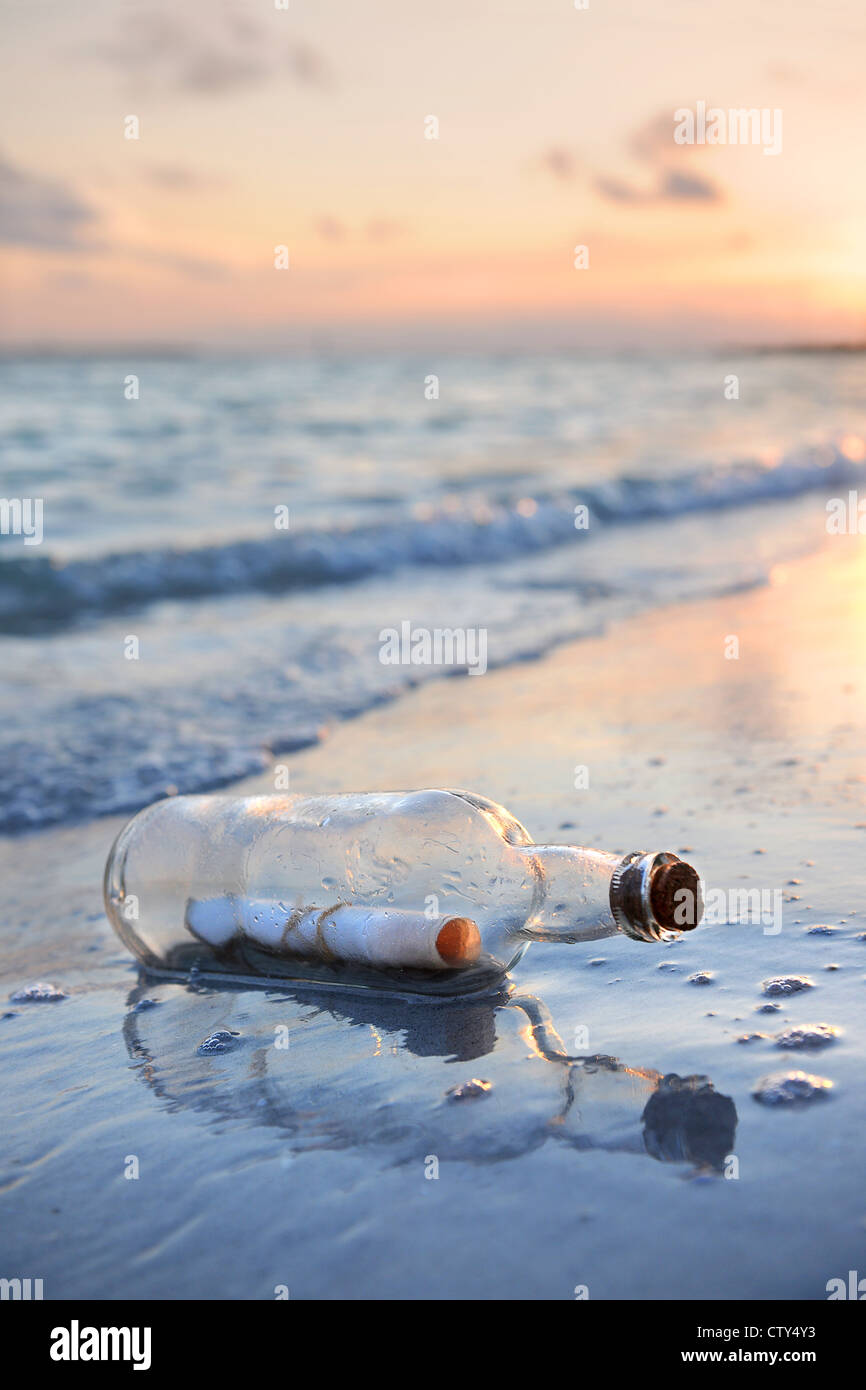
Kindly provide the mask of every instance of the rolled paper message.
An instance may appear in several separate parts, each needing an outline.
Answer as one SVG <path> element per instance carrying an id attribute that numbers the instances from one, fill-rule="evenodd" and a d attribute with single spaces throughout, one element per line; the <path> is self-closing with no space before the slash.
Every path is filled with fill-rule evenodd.
<path id="1" fill-rule="evenodd" d="M 305 907 L 291 908 L 279 901 L 226 896 L 212 899 L 188 899 L 184 925 L 199 940 L 218 950 L 244 938 L 275 954 L 382 967 L 416 967 L 437 970 L 455 969 L 475 963 L 480 955 L 481 939 L 476 922 L 460 917 L 430 919 L 421 911 L 365 907 L 341 903 L 325 909 Z"/>

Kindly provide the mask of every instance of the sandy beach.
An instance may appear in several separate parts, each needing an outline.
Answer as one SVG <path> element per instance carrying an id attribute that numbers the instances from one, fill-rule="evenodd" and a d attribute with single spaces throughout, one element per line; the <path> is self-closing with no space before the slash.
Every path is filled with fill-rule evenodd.
<path id="1" fill-rule="evenodd" d="M 271 1299 L 281 1287 L 293 1298 L 573 1298 L 584 1287 L 592 1298 L 825 1298 L 827 1281 L 863 1264 L 866 1214 L 862 1191 L 866 951 L 863 893 L 866 838 L 866 576 L 862 540 L 838 537 L 812 558 L 776 567 L 767 586 L 654 610 L 536 660 L 474 678 L 439 680 L 337 727 L 317 746 L 280 759 L 295 791 L 462 786 L 504 803 L 540 842 L 684 850 L 714 890 L 761 889 L 782 911 L 776 923 L 710 923 L 667 947 L 614 939 L 586 947 L 533 945 L 499 998 L 437 1006 L 292 989 L 219 989 L 145 979 L 107 925 L 99 892 L 105 855 L 122 817 L 3 841 L 4 916 L 2 1214 L 4 1271 L 44 1279 L 45 1297 Z M 727 1162 L 721 1172 L 646 1107 L 677 1077 L 706 1077 L 724 1104 L 716 1149 Z M 752 1092 L 765 1077 L 796 1070 L 833 1083 L 800 1105 L 764 1104 Z M 780 1033 L 821 1023 L 834 1028 L 813 1047 L 780 1047 Z M 8 1000 L 37 979 L 58 985 L 68 997 L 51 1003 Z M 792 996 L 767 997 L 761 982 L 797 974 L 813 983 Z M 199 1056 L 198 1045 L 217 1028 L 235 1033 L 225 1053 Z M 455 1102 L 448 1090 L 475 1077 L 493 1083 L 489 1092 Z M 240 790 L 272 790 L 272 769 Z M 288 1027 L 288 1048 L 274 1047 L 275 1030 Z M 586 768 L 589 786 L 575 789 L 575 768 Z"/>

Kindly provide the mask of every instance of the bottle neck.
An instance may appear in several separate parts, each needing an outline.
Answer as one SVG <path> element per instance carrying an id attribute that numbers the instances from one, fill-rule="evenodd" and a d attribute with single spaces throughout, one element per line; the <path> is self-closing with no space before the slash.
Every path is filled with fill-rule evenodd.
<path id="1" fill-rule="evenodd" d="M 532 940 L 570 943 L 602 939 L 621 932 L 638 941 L 665 941 L 697 926 L 702 910 L 699 879 L 696 871 L 673 854 L 664 852 L 636 852 L 623 856 L 581 847 L 527 845 L 521 850 L 536 881 L 536 892 L 532 911 L 521 933 Z"/>
<path id="2" fill-rule="evenodd" d="M 532 912 L 521 933 L 531 940 L 570 943 L 602 939 L 616 933 L 619 929 L 610 906 L 610 884 L 622 857 L 604 851 L 568 846 L 531 845 L 521 850 L 536 881 L 536 893 Z"/>

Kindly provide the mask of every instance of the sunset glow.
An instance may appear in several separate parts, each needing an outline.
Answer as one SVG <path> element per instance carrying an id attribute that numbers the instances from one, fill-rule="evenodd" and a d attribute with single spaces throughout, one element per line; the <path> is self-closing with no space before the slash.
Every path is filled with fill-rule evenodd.
<path id="1" fill-rule="evenodd" d="M 69 8 L 32 0 L 5 7 L 4 195 L 0 231 L 5 250 L 3 340 L 9 345 L 92 345 L 135 342 L 244 348 L 370 341 L 628 346 L 670 341 L 767 342 L 859 340 L 866 325 L 866 291 L 860 253 L 866 231 L 866 195 L 854 156 L 863 144 L 858 6 L 849 0 L 827 7 L 731 4 L 722 18 L 679 0 L 663 12 L 632 5 L 579 10 L 565 0 L 512 0 L 505 7 L 453 0 L 425 9 L 385 0 L 372 7 L 276 7 L 271 0 L 191 0 L 182 7 L 89 0 Z M 675 144 L 674 111 L 701 101 L 782 112 L 782 151 L 768 156 L 760 146 Z M 288 247 L 289 271 L 274 270 L 274 247 Z M 573 268 L 578 245 L 588 247 L 588 269 Z M 129 116 L 138 118 L 138 138 L 127 138 Z"/>

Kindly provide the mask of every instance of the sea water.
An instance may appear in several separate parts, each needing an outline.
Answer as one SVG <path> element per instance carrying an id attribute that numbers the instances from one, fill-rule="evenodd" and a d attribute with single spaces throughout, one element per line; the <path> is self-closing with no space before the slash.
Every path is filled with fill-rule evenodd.
<path id="1" fill-rule="evenodd" d="M 438 399 L 427 399 L 431 363 L 417 358 L 8 359 L 0 364 L 1 497 L 41 502 L 42 537 L 0 534 L 0 833 L 139 808 L 162 795 L 215 788 L 266 767 L 274 755 L 314 742 L 324 729 L 429 678 L 459 671 L 494 669 L 604 628 L 620 616 L 674 600 L 765 582 L 777 563 L 826 541 L 825 500 L 846 496 L 865 477 L 861 369 L 854 353 L 731 353 L 684 357 L 454 356 L 437 359 Z M 139 399 L 126 400 L 123 380 L 133 368 L 139 379 Z M 408 634 L 405 660 L 392 660 L 393 634 Z"/>

